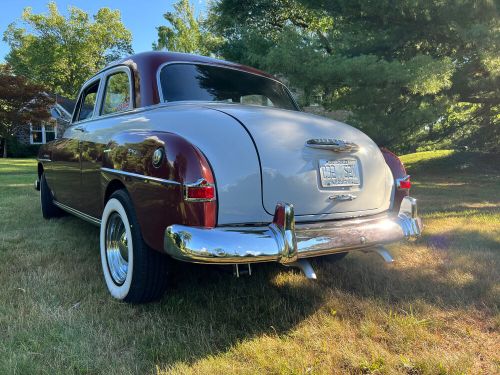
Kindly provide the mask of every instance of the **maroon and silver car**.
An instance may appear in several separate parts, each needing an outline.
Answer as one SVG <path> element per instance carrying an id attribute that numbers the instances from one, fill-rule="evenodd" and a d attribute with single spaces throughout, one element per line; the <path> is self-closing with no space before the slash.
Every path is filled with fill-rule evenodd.
<path id="1" fill-rule="evenodd" d="M 402 164 L 394 154 L 377 146 L 369 137 L 349 125 L 302 112 L 285 86 L 272 76 L 252 68 L 210 58 L 178 53 L 154 52 L 134 55 L 111 64 L 86 82 L 80 92 L 70 125 L 62 137 L 43 146 L 39 153 L 37 186 L 40 190 L 42 214 L 46 218 L 55 217 L 66 211 L 99 226 L 102 267 L 107 287 L 114 298 L 130 302 L 144 302 L 159 298 L 165 290 L 172 259 L 199 263 L 240 265 L 271 261 L 301 268 L 308 277 L 316 277 L 307 258 L 320 256 L 341 257 L 351 250 L 373 250 L 390 259 L 382 244 L 420 235 L 422 226 L 418 217 L 416 200 L 408 195 L 410 182 Z"/>

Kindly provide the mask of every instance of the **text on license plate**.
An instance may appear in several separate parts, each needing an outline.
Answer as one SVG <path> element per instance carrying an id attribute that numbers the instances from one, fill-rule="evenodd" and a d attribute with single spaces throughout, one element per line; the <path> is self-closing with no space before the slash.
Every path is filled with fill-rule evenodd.
<path id="1" fill-rule="evenodd" d="M 322 187 L 349 186 L 360 185 L 359 172 L 357 160 L 351 159 L 341 159 L 332 161 L 326 160 L 319 160 L 319 169 Z"/>

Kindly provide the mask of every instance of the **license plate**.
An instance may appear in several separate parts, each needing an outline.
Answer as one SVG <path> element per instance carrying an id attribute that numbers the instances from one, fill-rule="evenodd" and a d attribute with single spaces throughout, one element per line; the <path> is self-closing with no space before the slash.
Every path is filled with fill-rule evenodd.
<path id="1" fill-rule="evenodd" d="M 338 160 L 319 160 L 319 169 L 322 187 L 352 186 L 360 185 L 359 172 L 357 160 L 351 159 L 342 159 Z"/>

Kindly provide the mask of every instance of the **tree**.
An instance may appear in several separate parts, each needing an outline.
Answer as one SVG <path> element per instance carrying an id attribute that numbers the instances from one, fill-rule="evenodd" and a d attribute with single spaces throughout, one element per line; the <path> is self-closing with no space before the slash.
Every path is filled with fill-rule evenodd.
<path id="1" fill-rule="evenodd" d="M 13 74 L 12 69 L 6 65 L 0 65 L 0 139 L 3 143 L 3 157 L 7 157 L 7 139 L 23 128 L 29 128 L 30 124 L 37 124 L 50 119 L 49 106 L 54 102 L 45 92 L 45 88 L 40 85 L 30 83 L 25 77 Z"/>
<path id="2" fill-rule="evenodd" d="M 10 24 L 4 34 L 4 41 L 8 43 L 11 49 L 6 59 L 16 73 L 27 77 L 34 82 L 44 84 L 52 92 L 71 97 L 75 97 L 82 84 L 92 75 L 102 68 L 108 63 L 126 54 L 132 53 L 131 42 L 131 34 L 122 23 L 119 11 L 102 8 L 91 19 L 87 13 L 75 7 L 68 7 L 69 14 L 67 18 L 60 14 L 55 2 L 50 2 L 48 6 L 49 14 L 33 14 L 31 8 L 26 8 L 22 15 L 22 27 L 14 23 Z"/>
<path id="3" fill-rule="evenodd" d="M 195 53 L 203 55 L 210 55 L 219 41 L 219 39 L 205 29 L 205 21 L 202 17 L 196 18 L 194 14 L 194 7 L 190 5 L 189 0 L 180 0 L 174 4 L 174 11 L 165 13 L 163 16 L 169 25 L 165 26 L 164 25 L 157 27 L 158 39 L 156 43 L 153 43 L 153 49 L 158 50 L 165 49 L 171 51 L 191 53 Z"/>
<path id="4" fill-rule="evenodd" d="M 291 84 L 303 92 L 302 101 L 307 104 L 314 98 L 321 97 L 323 105 L 328 109 L 345 109 L 351 113 L 349 121 L 364 130 L 380 144 L 404 151 L 414 149 L 419 142 L 447 142 L 451 145 L 466 144 L 482 149 L 498 147 L 500 139 L 500 58 L 498 54 L 500 37 L 500 24 L 496 2 L 485 1 L 444 1 L 384 0 L 373 2 L 358 0 L 263 0 L 254 1 L 222 0 L 210 8 L 212 31 L 225 39 L 219 51 L 224 57 L 244 63 L 252 64 L 286 77 Z"/>

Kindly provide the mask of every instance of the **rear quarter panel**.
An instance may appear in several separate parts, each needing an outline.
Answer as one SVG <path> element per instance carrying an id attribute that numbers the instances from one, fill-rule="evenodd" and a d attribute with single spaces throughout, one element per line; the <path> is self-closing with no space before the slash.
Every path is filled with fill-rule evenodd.
<path id="1" fill-rule="evenodd" d="M 149 109 L 92 121 L 86 124 L 85 142 L 103 150 L 102 167 L 119 170 L 185 183 L 195 183 L 200 177 L 199 162 L 196 158 L 196 149 L 204 155 L 212 168 L 217 188 L 218 224 L 254 222 L 268 222 L 272 217 L 264 211 L 261 198 L 261 180 L 259 164 L 256 151 L 251 139 L 243 128 L 233 119 L 222 113 L 195 105 L 171 105 L 167 104 Z M 181 185 L 164 186 L 131 178 L 119 177 L 131 195 L 146 242 L 154 248 L 162 247 L 164 229 L 170 224 L 204 225 L 195 218 L 203 218 L 202 209 L 191 202 L 188 206 L 182 199 L 182 189 Z M 101 198 L 101 213 L 104 204 L 107 185 L 118 176 L 99 171 L 101 183 L 98 194 Z M 152 154 L 157 147 L 164 147 L 166 152 L 166 163 L 159 169 L 152 167 L 151 158 Z"/>

